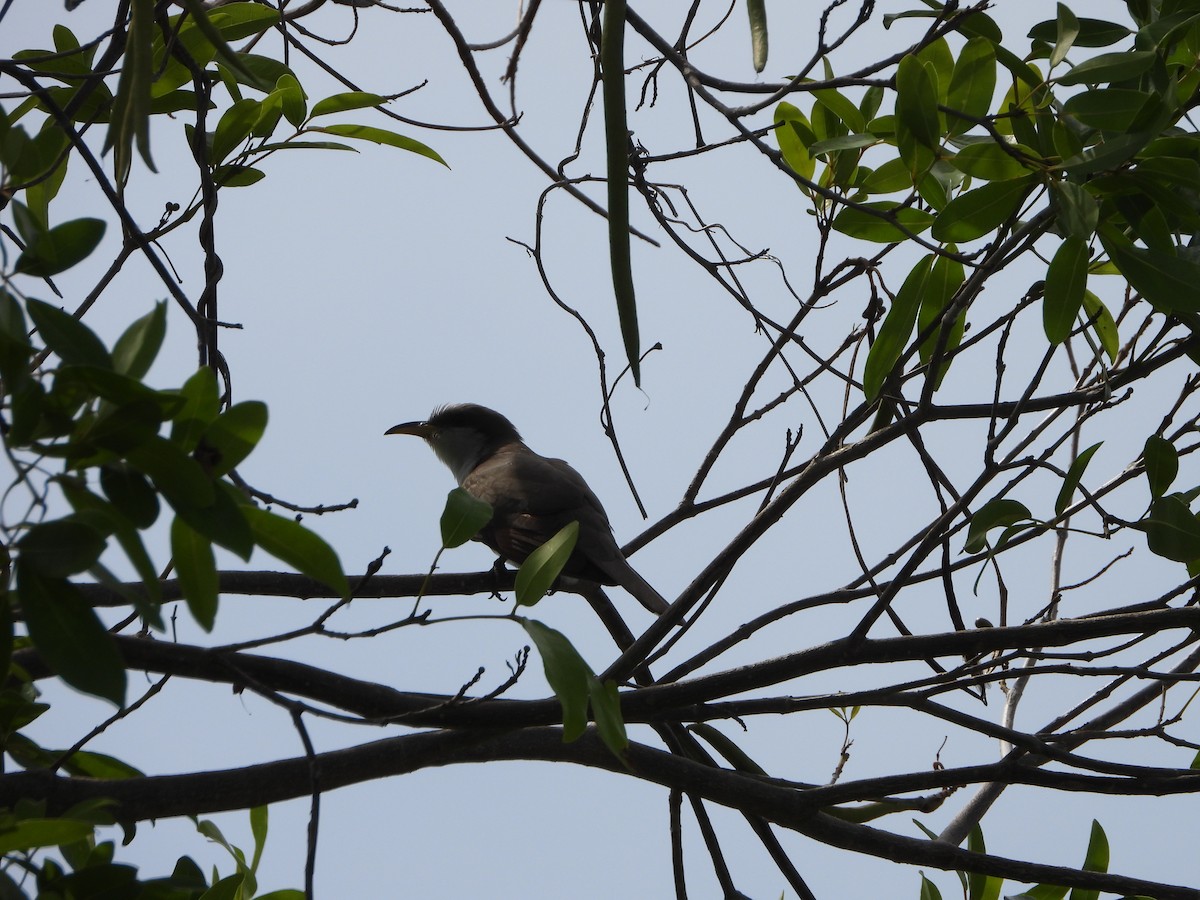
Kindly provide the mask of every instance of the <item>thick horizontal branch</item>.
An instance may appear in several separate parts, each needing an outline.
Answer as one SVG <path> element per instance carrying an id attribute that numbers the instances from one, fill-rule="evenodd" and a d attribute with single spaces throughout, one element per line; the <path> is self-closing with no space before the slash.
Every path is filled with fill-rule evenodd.
<path id="1" fill-rule="evenodd" d="M 693 794 L 795 831 L 826 844 L 908 864 L 982 873 L 1024 882 L 1042 882 L 1079 888 L 1155 896 L 1159 900 L 1199 900 L 1200 891 L 1117 875 L 1082 871 L 969 852 L 948 844 L 906 837 L 839 820 L 820 812 L 802 791 L 768 784 L 737 772 L 710 767 L 645 745 L 631 745 L 623 762 L 615 759 L 592 732 L 574 743 L 564 744 L 560 728 L 536 728 L 517 731 L 472 733 L 437 731 L 382 740 L 352 748 L 225 771 L 101 781 L 36 772 L 0 776 L 0 805 L 12 805 L 22 798 L 45 799 L 51 813 L 59 813 L 80 802 L 103 797 L 113 800 L 118 819 L 130 821 L 212 813 L 308 796 L 315 785 L 320 792 L 442 765 L 517 760 L 569 762 L 603 769 Z"/>
<path id="2" fill-rule="evenodd" d="M 406 597 L 472 595 L 513 589 L 515 571 L 507 570 L 472 573 L 436 574 L 428 577 L 421 575 L 380 575 L 351 577 L 352 596 L 356 599 L 402 598 Z M 308 599 L 336 599 L 340 595 L 327 585 L 304 575 L 269 571 L 223 571 L 218 573 L 220 594 L 251 595 Z M 105 585 L 93 583 L 76 585 L 92 605 L 98 607 L 129 606 L 128 596 Z M 184 599 L 178 579 L 160 581 L 163 602 Z M 123 590 L 145 597 L 145 588 L 139 581 L 123 584 Z"/>
<path id="3" fill-rule="evenodd" d="M 1050 623 L 887 638 L 853 644 L 845 638 L 765 661 L 676 683 L 637 688 L 621 693 L 622 710 L 628 722 L 692 721 L 737 715 L 737 703 L 726 703 L 719 709 L 707 709 L 706 704 L 758 689 L 772 687 L 813 673 L 851 666 L 925 660 L 942 657 L 974 657 L 993 652 L 1028 647 L 1066 646 L 1082 641 L 1129 634 L 1149 634 L 1177 628 L 1200 629 L 1200 608 L 1188 607 L 1059 620 Z M 114 639 L 129 668 L 229 684 L 240 687 L 301 697 L 373 720 L 391 720 L 418 727 L 517 727 L 555 723 L 561 714 L 555 698 L 542 701 L 478 700 L 442 694 L 409 692 L 336 674 L 304 663 L 239 652 L 116 635 Z M 34 649 L 15 652 L 14 660 L 35 679 L 52 675 Z"/>

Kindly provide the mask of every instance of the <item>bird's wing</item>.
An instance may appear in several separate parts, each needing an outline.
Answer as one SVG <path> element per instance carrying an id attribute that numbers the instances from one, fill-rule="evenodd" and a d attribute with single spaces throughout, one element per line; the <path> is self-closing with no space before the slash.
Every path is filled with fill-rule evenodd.
<path id="1" fill-rule="evenodd" d="M 659 615 L 667 609 L 668 603 L 626 560 L 614 538 L 608 518 L 600 502 L 581 476 L 567 463 L 560 459 L 550 458 L 543 460 L 556 470 L 564 482 L 573 484 L 586 500 L 579 505 L 592 511 L 597 515 L 580 517 L 580 534 L 577 548 L 605 577 L 602 582 L 620 585 L 652 612 Z"/>
<path id="2" fill-rule="evenodd" d="M 463 481 L 462 487 L 475 496 L 491 504 L 496 512 L 493 521 L 485 531 L 485 540 L 506 558 L 519 562 L 572 521 L 579 522 L 579 536 L 575 551 L 564 570 L 566 574 L 607 584 L 619 584 L 652 611 L 660 613 L 668 606 L 661 596 L 633 570 L 622 554 L 613 536 L 607 515 L 601 503 L 580 474 L 564 460 L 542 457 L 522 444 L 511 444 L 502 448 L 478 465 Z"/>

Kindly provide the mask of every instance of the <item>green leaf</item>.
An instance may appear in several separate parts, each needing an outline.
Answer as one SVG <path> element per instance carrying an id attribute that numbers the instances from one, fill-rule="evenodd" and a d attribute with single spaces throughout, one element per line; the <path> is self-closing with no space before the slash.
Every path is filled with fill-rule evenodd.
<path id="1" fill-rule="evenodd" d="M 33 349 L 27 336 L 29 330 L 20 304 L 7 292 L 0 290 L 0 378 L 6 383 L 5 387 L 10 392 L 28 376 L 28 368 Z"/>
<path id="2" fill-rule="evenodd" d="M 972 516 L 964 551 L 968 553 L 977 553 L 984 550 L 987 532 L 996 527 L 1007 526 L 1032 519 L 1032 515 L 1026 506 L 1018 501 L 999 497 L 988 502 Z"/>
<path id="3" fill-rule="evenodd" d="M 157 302 L 153 310 L 137 320 L 128 327 L 114 345 L 112 356 L 112 364 L 115 371 L 132 379 L 142 379 L 149 370 L 159 351 L 164 340 L 166 328 L 166 301 Z"/>
<path id="4" fill-rule="evenodd" d="M 228 164 L 218 166 L 213 173 L 214 182 L 220 187 L 240 187 L 249 186 L 258 182 L 266 177 L 265 172 L 250 166 Z"/>
<path id="5" fill-rule="evenodd" d="M 317 102 L 313 107 L 310 114 L 310 118 L 314 118 L 335 113 L 379 106 L 385 102 L 385 98 L 377 94 L 359 91 L 351 91 L 332 95 Z"/>
<path id="6" fill-rule="evenodd" d="M 232 470 L 250 454 L 261 438 L 267 425 L 268 407 L 260 401 L 244 401 L 234 405 L 221 414 L 203 433 L 198 450 L 213 475 L 220 476 Z"/>
<path id="7" fill-rule="evenodd" d="M 1079 16 L 1076 20 L 1078 32 L 1074 40 L 1074 47 L 1094 47 L 1109 46 L 1133 34 L 1129 28 L 1112 22 Z M 1059 28 L 1057 20 L 1048 20 L 1035 25 L 1029 32 L 1029 38 L 1051 44 L 1055 42 Z"/>
<path id="8" fill-rule="evenodd" d="M 764 0 L 746 0 L 746 4 L 749 22 L 752 52 L 752 63 L 756 73 L 760 73 L 764 70 L 768 56 L 768 32 Z"/>
<path id="9" fill-rule="evenodd" d="M 109 780 L 118 780 L 145 776 L 143 772 L 121 760 L 108 755 L 84 750 L 76 750 L 63 761 L 63 768 L 72 775 Z M 61 756 L 63 751 L 59 751 L 51 754 L 56 757 Z"/>
<path id="10" fill-rule="evenodd" d="M 1070 97 L 1064 104 L 1064 113 L 1075 118 L 1086 126 L 1112 132 L 1124 132 L 1134 123 L 1148 105 L 1157 100 L 1153 94 L 1137 90 L 1114 88 L 1107 88 L 1081 92 Z"/>
<path id="11" fill-rule="evenodd" d="M 1116 362 L 1120 347 L 1120 339 L 1116 324 L 1111 313 L 1102 301 L 1090 291 L 1085 291 L 1083 302 L 1084 310 L 1089 322 L 1089 326 L 1094 330 L 1104 352 L 1108 355 L 1111 362 Z"/>
<path id="12" fill-rule="evenodd" d="M 1099 448 L 1103 442 L 1098 442 L 1079 453 L 1073 461 L 1065 477 L 1055 503 L 1055 515 L 1061 515 L 1070 504 L 1076 489 L 1092 457 Z"/>
<path id="13" fill-rule="evenodd" d="M 249 814 L 251 829 L 255 847 L 250 866 L 251 871 L 257 871 L 267 837 L 269 817 L 268 808 L 265 804 L 250 809 Z"/>
<path id="14" fill-rule="evenodd" d="M 1172 443 L 1158 435 L 1151 435 L 1146 440 L 1143 452 L 1143 459 L 1152 497 L 1156 499 L 1163 496 L 1176 478 L 1179 468 L 1178 454 Z"/>
<path id="15" fill-rule="evenodd" d="M 901 59 L 896 73 L 896 113 L 899 132 L 906 132 L 917 142 L 928 149 L 935 149 L 940 145 L 941 133 L 938 111 L 938 91 L 935 83 L 924 63 L 915 56 L 910 54 Z"/>
<path id="16" fill-rule="evenodd" d="M 249 137 L 259 117 L 261 109 L 260 101 L 252 99 L 244 99 L 234 102 L 222 115 L 213 134 L 208 161 L 213 166 L 224 161 L 234 149 Z"/>
<path id="17" fill-rule="evenodd" d="M 969 873 L 967 877 L 969 887 L 968 900 L 999 900 L 1001 890 L 1003 886 L 1003 879 L 996 876 L 987 876 L 977 873 Z M 986 846 L 981 828 L 975 824 L 968 836 L 967 849 L 973 852 L 980 853 L 986 853 Z"/>
<path id="18" fill-rule="evenodd" d="M 209 482 L 213 487 L 213 499 L 211 503 L 199 505 L 178 501 L 172 501 L 173 508 L 192 528 L 213 542 L 248 560 L 252 553 L 255 541 L 246 512 L 245 496 L 238 489 L 226 481 Z"/>
<path id="19" fill-rule="evenodd" d="M 255 543 L 265 551 L 291 566 L 297 571 L 329 586 L 345 599 L 349 594 L 348 584 L 336 552 L 319 536 L 295 521 L 252 506 L 244 506 L 243 510 L 253 532 Z"/>
<path id="20" fill-rule="evenodd" d="M 592 711 L 600 737 L 611 752 L 619 758 L 628 747 L 629 742 L 621 711 L 619 693 L 616 683 L 610 679 L 602 683 L 594 676 L 590 676 L 588 680 L 589 697 Z"/>
<path id="21" fill-rule="evenodd" d="M 911 335 L 917 317 L 933 257 L 929 255 L 922 258 L 907 276 L 870 349 L 864 368 L 864 392 L 868 402 L 873 401 L 878 395 L 885 381 L 895 367 Z"/>
<path id="22" fill-rule="evenodd" d="M 426 145 L 414 139 L 389 131 L 371 126 L 348 124 L 337 124 L 325 126 L 310 126 L 308 130 L 332 134 L 338 136 L 367 141 L 382 145 L 390 146 L 409 151 L 425 157 L 449 167 L 442 157 L 435 151 Z"/>
<path id="23" fill-rule="evenodd" d="M 185 402 L 173 417 L 171 440 L 187 452 L 194 451 L 206 429 L 218 417 L 220 406 L 215 373 L 205 365 L 192 375 L 180 390 Z"/>
<path id="24" fill-rule="evenodd" d="M 481 528 L 489 522 L 494 514 L 490 504 L 475 497 L 459 486 L 449 492 L 440 521 L 441 538 L 444 547 L 451 548 L 460 546 L 475 537 Z"/>
<path id="25" fill-rule="evenodd" d="M 777 105 L 774 115 L 776 139 L 785 162 L 797 175 L 807 180 L 811 180 L 815 170 L 815 161 L 806 148 L 816 140 L 808 119 L 798 108 L 784 100 Z"/>
<path id="26" fill-rule="evenodd" d="M 283 112 L 289 123 L 298 129 L 307 118 L 307 107 L 306 96 L 300 84 L 293 74 L 286 74 L 279 79 L 276 86 L 276 90 L 281 96 Z"/>
<path id="27" fill-rule="evenodd" d="M 1200 282 L 1200 265 L 1186 258 L 1161 251 L 1138 248 L 1112 227 L 1102 227 L 1099 232 L 1104 247 L 1112 261 L 1129 283 L 1157 309 L 1163 313 L 1200 312 L 1200 295 L 1195 288 Z"/>
<path id="28" fill-rule="evenodd" d="M 893 243 L 907 240 L 910 234 L 918 234 L 928 229 L 934 220 L 934 216 L 927 212 L 908 206 L 902 206 L 894 201 L 873 201 L 853 207 L 846 206 L 833 220 L 834 229 L 851 237 L 879 243 Z M 866 210 L 875 210 L 884 215 L 876 215 Z"/>
<path id="29" fill-rule="evenodd" d="M 870 194 L 883 194 L 909 190 L 913 187 L 911 174 L 906 163 L 899 156 L 888 160 L 872 171 L 863 180 L 860 185 L 861 189 Z"/>
<path id="30" fill-rule="evenodd" d="M 533 606 L 552 588 L 575 547 L 579 532 L 579 523 L 574 520 L 535 550 L 523 561 L 518 569 L 515 582 L 515 595 L 517 605 Z"/>
<path id="31" fill-rule="evenodd" d="M 16 544 L 21 558 L 28 567 L 49 578 L 61 578 L 84 571 L 96 563 L 106 546 L 106 536 L 90 524 L 73 516 L 39 523 L 31 527 Z"/>
<path id="32" fill-rule="evenodd" d="M 808 153 L 815 157 L 849 149 L 857 149 L 878 144 L 879 140 L 874 134 L 866 133 L 856 133 L 838 136 L 815 142 L 808 147 Z"/>
<path id="33" fill-rule="evenodd" d="M 1157 58 L 1155 51 L 1142 51 L 1130 50 L 1098 55 L 1081 63 L 1055 80 L 1060 85 L 1093 84 L 1119 82 L 1134 78 L 1149 70 Z"/>
<path id="34" fill-rule="evenodd" d="M 942 331 L 950 329 L 944 345 L 944 353 L 949 354 L 959 346 L 965 325 L 965 308 L 952 322 L 945 319 L 944 312 L 953 300 L 959 288 L 965 281 L 964 264 L 940 255 L 934 262 L 923 292 L 917 327 L 922 334 L 934 322 L 941 318 L 941 325 L 919 347 L 919 356 L 922 363 L 927 364 L 931 361 Z M 940 384 L 948 367 L 948 361 L 944 361 L 933 376 L 936 383 Z"/>
<path id="35" fill-rule="evenodd" d="M 1027 166 L 1014 155 L 1036 158 L 1036 154 L 1020 144 L 1002 146 L 989 140 L 967 145 L 950 161 L 954 167 L 966 174 L 985 181 L 1000 181 L 1020 178 L 1029 174 L 1033 166 L 1032 162 Z"/>
<path id="36" fill-rule="evenodd" d="M 29 818 L 15 822 L 11 828 L 0 832 L 0 853 L 6 854 L 38 848 L 59 846 L 93 837 L 95 824 L 89 821 L 64 818 Z"/>
<path id="37" fill-rule="evenodd" d="M 199 534 L 177 515 L 172 522 L 170 536 L 172 557 L 184 597 L 195 620 L 206 631 L 212 631 L 218 604 L 219 585 L 215 559 L 210 541 Z"/>
<path id="38" fill-rule="evenodd" d="M 920 900 L 942 900 L 942 895 L 934 882 L 930 881 L 922 872 L 921 877 L 921 886 L 919 896 Z"/>
<path id="39" fill-rule="evenodd" d="M 197 462 L 189 456 L 174 442 L 155 436 L 152 440 L 132 449 L 125 456 L 130 464 L 151 478 L 157 488 L 177 510 L 179 505 L 202 507 L 213 504 L 215 495 L 212 481 Z"/>
<path id="40" fill-rule="evenodd" d="M 1071 10 L 1059 1 L 1057 8 L 1056 35 L 1054 46 L 1050 56 L 1049 63 L 1051 68 L 1060 64 L 1066 57 L 1078 36 L 1080 29 L 1079 20 Z"/>
<path id="41" fill-rule="evenodd" d="M 280 22 L 280 14 L 278 10 L 253 2 L 237 2 L 228 4 L 212 10 L 209 15 L 210 20 L 221 36 L 227 41 L 238 40 L 261 33 L 272 25 Z"/>
<path id="42" fill-rule="evenodd" d="M 1187 503 L 1176 493 L 1153 501 L 1149 516 L 1137 524 L 1138 528 L 1146 533 L 1148 548 L 1157 555 L 1178 562 L 1188 563 L 1200 558 L 1200 523 L 1192 513 Z"/>
<path id="43" fill-rule="evenodd" d="M 63 223 L 40 234 L 28 244 L 17 260 L 14 268 L 17 273 L 43 278 L 52 276 L 73 267 L 92 253 L 101 241 L 106 229 L 106 224 L 103 220 L 94 218 L 80 218 Z"/>
<path id="44" fill-rule="evenodd" d="M 834 88 L 813 90 L 814 99 L 844 124 L 849 132 L 860 133 L 866 130 L 866 120 L 856 105 L 847 97 Z"/>
<path id="45" fill-rule="evenodd" d="M 231 49 L 222 34 L 214 24 L 201 0 L 178 0 L 187 11 L 193 22 L 195 27 L 220 58 L 223 63 L 244 77 L 249 83 L 267 92 L 277 79 L 270 79 L 265 82 L 249 66 L 246 57 L 250 54 L 240 54 Z"/>
<path id="46" fill-rule="evenodd" d="M 990 233 L 1014 216 L 1033 186 L 1033 176 L 1024 178 L 986 183 L 976 189 L 957 195 L 939 212 L 931 230 L 931 234 L 937 241 L 958 243 L 974 240 Z"/>
<path id="47" fill-rule="evenodd" d="M 161 589 L 157 569 L 150 558 L 137 530 L 130 517 L 114 503 L 105 501 L 77 483 L 65 480 L 62 484 L 64 494 L 75 511 L 90 516 L 94 522 L 98 519 L 105 523 L 105 528 L 114 535 L 143 583 L 144 591 L 125 591 L 121 588 L 116 588 L 125 594 L 138 613 L 154 627 L 162 628 L 158 605 L 161 598 Z M 157 512 L 157 494 L 150 497 Z M 104 485 L 104 470 L 100 478 Z"/>
<path id="48" fill-rule="evenodd" d="M 151 85 L 154 77 L 153 66 L 153 53 L 155 0 L 132 0 L 124 54 L 104 145 L 104 152 L 115 148 L 114 158 L 117 182 L 123 185 L 127 182 L 132 160 L 132 150 L 135 145 L 145 164 L 152 171 L 156 171 L 150 150 Z"/>
<path id="49" fill-rule="evenodd" d="M 1082 185 L 1070 181 L 1057 180 L 1050 182 L 1057 212 L 1057 221 L 1062 233 L 1074 235 L 1084 240 L 1090 240 L 1097 226 L 1099 214 L 1099 206 L 1089 190 Z"/>
<path id="50" fill-rule="evenodd" d="M 975 124 L 972 120 L 985 117 L 990 109 L 996 83 L 996 58 L 993 42 L 981 37 L 974 37 L 967 41 L 955 63 L 947 94 L 947 106 L 951 109 L 961 111 L 967 118 L 951 117 L 948 123 L 951 136 L 964 133 Z"/>
<path id="51" fill-rule="evenodd" d="M 123 706 L 126 687 L 126 675 L 123 663 L 110 636 L 76 587 L 66 580 L 47 577 L 23 561 L 17 560 L 17 578 L 19 598 L 30 638 L 49 667 L 71 686 L 83 692 L 109 700 L 119 707 Z"/>
<path id="52" fill-rule="evenodd" d="M 1083 871 L 1107 873 L 1110 860 L 1110 847 L 1105 833 L 1098 820 L 1093 820 L 1085 860 L 1082 867 Z M 1100 894 L 1098 890 L 1088 890 L 1076 888 L 1071 891 L 1070 900 L 1099 900 Z"/>
<path id="53" fill-rule="evenodd" d="M 563 742 L 570 742 L 579 738 L 586 729 L 590 680 L 594 679 L 594 674 L 567 638 L 561 633 L 536 620 L 516 617 L 536 646 L 541 657 L 546 678 L 563 708 Z"/>
<path id="54" fill-rule="evenodd" d="M 1070 234 L 1058 248 L 1048 267 L 1044 288 L 1043 321 L 1046 336 L 1052 344 L 1061 343 L 1068 338 L 1075 324 L 1086 290 L 1089 255 L 1088 245 L 1082 238 Z"/>

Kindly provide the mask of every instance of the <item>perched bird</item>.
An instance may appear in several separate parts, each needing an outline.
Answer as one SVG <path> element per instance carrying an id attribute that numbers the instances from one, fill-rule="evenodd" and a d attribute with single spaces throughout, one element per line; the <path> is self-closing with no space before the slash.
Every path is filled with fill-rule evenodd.
<path id="1" fill-rule="evenodd" d="M 573 520 L 580 524 L 577 544 L 562 574 L 607 585 L 620 585 L 650 611 L 660 615 L 669 606 L 662 596 L 629 565 L 618 547 L 602 505 L 580 474 L 563 460 L 544 457 L 529 449 L 512 423 L 500 413 L 476 404 L 456 404 L 437 408 L 427 420 L 399 424 L 385 433 L 421 436 L 454 475 L 459 485 L 473 496 L 492 505 L 493 519 L 481 529 L 478 538 L 502 557 L 517 564 Z"/>

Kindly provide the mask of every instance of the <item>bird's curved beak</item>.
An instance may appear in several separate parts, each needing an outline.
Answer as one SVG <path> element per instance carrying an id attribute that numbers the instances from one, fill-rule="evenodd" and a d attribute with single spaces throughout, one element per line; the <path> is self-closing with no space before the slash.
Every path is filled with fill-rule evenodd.
<path id="1" fill-rule="evenodd" d="M 420 421 L 414 421 L 397 425 L 387 430 L 384 435 L 403 434 L 417 436 L 427 440 L 431 437 L 435 429 L 428 422 Z"/>

